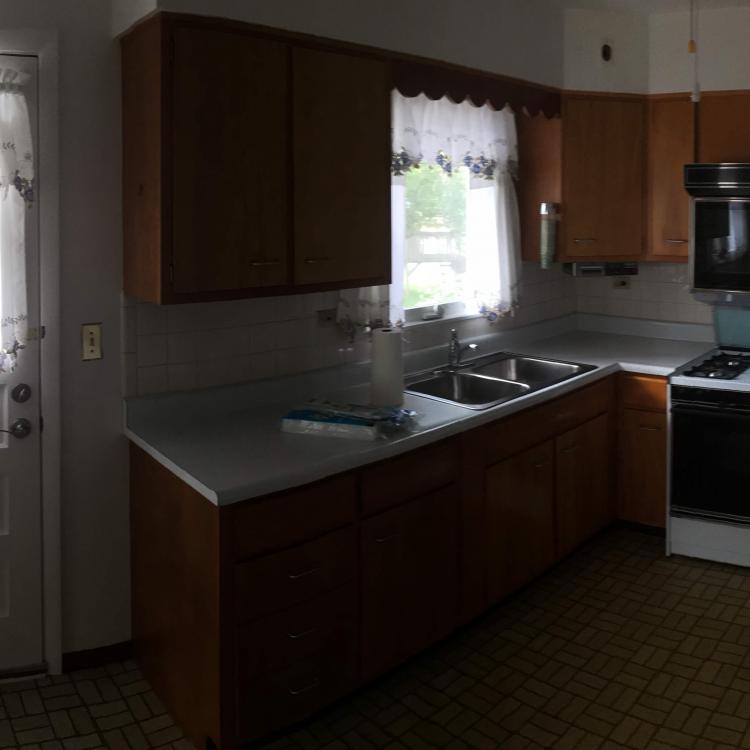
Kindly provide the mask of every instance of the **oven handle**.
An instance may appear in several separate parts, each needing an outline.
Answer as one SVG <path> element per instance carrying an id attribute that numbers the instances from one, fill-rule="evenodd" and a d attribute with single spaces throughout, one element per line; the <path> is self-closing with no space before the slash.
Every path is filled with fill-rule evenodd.
<path id="1" fill-rule="evenodd" d="M 711 406 L 703 406 L 693 405 L 689 406 L 679 405 L 673 405 L 672 410 L 672 414 L 682 415 L 707 416 L 707 415 L 729 419 L 746 418 L 750 418 L 750 410 L 743 409 L 738 407 L 727 408 Z"/>

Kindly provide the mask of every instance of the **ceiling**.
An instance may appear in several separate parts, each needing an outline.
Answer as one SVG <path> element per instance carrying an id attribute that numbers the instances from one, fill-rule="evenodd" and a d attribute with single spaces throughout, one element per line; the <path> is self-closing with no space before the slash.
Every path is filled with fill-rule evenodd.
<path id="1" fill-rule="evenodd" d="M 689 10 L 689 0 L 556 0 L 559 4 L 566 8 L 604 9 L 623 10 L 644 14 L 658 13 L 683 10 Z M 750 0 L 696 0 L 696 5 L 699 10 L 734 7 L 750 7 Z"/>

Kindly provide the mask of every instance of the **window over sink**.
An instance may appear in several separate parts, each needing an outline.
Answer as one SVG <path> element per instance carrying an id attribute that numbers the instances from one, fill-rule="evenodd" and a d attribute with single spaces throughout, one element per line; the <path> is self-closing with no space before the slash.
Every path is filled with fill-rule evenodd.
<path id="1" fill-rule="evenodd" d="M 498 112 L 487 105 L 477 108 L 467 100 L 458 105 L 447 98 L 432 101 L 423 94 L 409 99 L 394 91 L 392 103 L 393 143 L 392 174 L 393 236 L 393 283 L 391 287 L 391 308 L 402 309 L 405 322 L 469 314 L 482 314 L 493 320 L 512 311 L 517 302 L 517 287 L 520 259 L 518 212 L 513 181 L 518 164 L 514 115 L 509 108 Z"/>

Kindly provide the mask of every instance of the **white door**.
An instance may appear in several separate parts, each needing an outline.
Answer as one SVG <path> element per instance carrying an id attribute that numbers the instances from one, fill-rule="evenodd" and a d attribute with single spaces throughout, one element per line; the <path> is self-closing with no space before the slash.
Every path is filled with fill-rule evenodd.
<path id="1" fill-rule="evenodd" d="M 29 56 L 0 55 L 0 431 L 0 597 L 0 674 L 38 669 L 43 663 L 41 500 L 40 383 L 38 208 L 35 156 L 37 105 L 37 59 Z"/>

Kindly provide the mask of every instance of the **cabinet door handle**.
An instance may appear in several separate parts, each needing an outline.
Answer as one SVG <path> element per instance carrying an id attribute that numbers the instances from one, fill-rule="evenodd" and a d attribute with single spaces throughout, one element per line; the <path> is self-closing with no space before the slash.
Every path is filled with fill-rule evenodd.
<path id="1" fill-rule="evenodd" d="M 262 267 L 275 266 L 280 264 L 280 260 L 266 260 L 262 261 L 251 261 L 250 264 L 251 267 Z"/>
<path id="2" fill-rule="evenodd" d="M 597 238 L 573 238 L 573 242 L 577 244 L 588 244 L 597 242 Z"/>
<path id="3" fill-rule="evenodd" d="M 579 444 L 576 444 L 569 446 L 562 449 L 562 452 L 567 453 L 573 452 L 579 448 Z"/>
<path id="4" fill-rule="evenodd" d="M 288 688 L 289 695 L 295 696 L 300 695 L 309 691 L 319 686 L 320 682 L 318 678 L 315 678 L 311 683 L 304 687 L 300 688 Z"/>
<path id="5" fill-rule="evenodd" d="M 306 264 L 315 264 L 320 263 L 327 262 L 331 259 L 328 257 L 307 257 L 309 258 L 304 258 L 303 262 Z"/>
<path id="6" fill-rule="evenodd" d="M 291 573 L 287 575 L 290 580 L 296 580 L 316 573 L 320 571 L 320 566 L 301 572 L 293 574 Z"/>
<path id="7" fill-rule="evenodd" d="M 639 425 L 639 430 L 646 431 L 660 431 L 660 428 L 658 427 L 643 425 Z"/>
<path id="8" fill-rule="evenodd" d="M 387 536 L 375 538 L 375 543 L 378 544 L 382 544 L 389 541 L 394 539 L 399 536 L 398 532 Z"/>
<path id="9" fill-rule="evenodd" d="M 534 465 L 534 469 L 540 469 L 545 467 L 549 465 L 549 461 L 542 461 L 544 462 L 535 463 Z"/>
<path id="10" fill-rule="evenodd" d="M 667 239 L 665 240 L 666 244 L 680 245 L 684 244 L 688 244 L 688 240 L 684 239 Z"/>
<path id="11" fill-rule="evenodd" d="M 287 633 L 288 637 L 293 640 L 297 640 L 305 637 L 317 631 L 317 627 L 314 627 L 307 630 L 297 633 Z"/>

